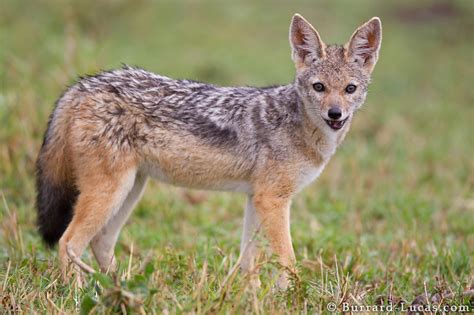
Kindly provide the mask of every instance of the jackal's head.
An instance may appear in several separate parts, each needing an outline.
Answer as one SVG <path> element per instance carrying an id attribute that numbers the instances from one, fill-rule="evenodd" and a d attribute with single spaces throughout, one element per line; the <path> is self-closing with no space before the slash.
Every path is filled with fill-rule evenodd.
<path id="1" fill-rule="evenodd" d="M 297 13 L 292 20 L 290 28 L 290 42 L 292 49 L 292 58 L 296 67 L 296 88 L 304 104 L 305 111 L 311 121 L 322 128 L 336 130 L 343 128 L 347 120 L 351 119 L 354 112 L 362 105 L 365 100 L 371 73 L 377 61 L 382 37 L 381 20 L 375 16 L 356 30 L 346 45 L 342 46 L 336 45 L 326 45 L 312 25 Z"/>

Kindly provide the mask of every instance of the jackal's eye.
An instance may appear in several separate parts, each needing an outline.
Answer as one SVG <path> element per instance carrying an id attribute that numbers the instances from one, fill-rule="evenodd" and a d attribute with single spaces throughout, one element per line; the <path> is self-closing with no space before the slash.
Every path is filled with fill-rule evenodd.
<path id="1" fill-rule="evenodd" d="M 325 86 L 322 83 L 318 82 L 316 83 L 314 83 L 313 86 L 314 90 L 318 92 L 323 92 L 325 90 Z"/>
<path id="2" fill-rule="evenodd" d="M 355 85 L 351 84 L 349 84 L 348 86 L 347 84 L 346 90 L 345 88 L 346 93 L 351 94 L 355 92 L 357 88 Z"/>

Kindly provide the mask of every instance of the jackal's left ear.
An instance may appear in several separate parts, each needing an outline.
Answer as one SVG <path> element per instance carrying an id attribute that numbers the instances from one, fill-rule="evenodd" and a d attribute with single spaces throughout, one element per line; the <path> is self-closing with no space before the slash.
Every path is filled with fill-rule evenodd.
<path id="1" fill-rule="evenodd" d="M 292 58 L 297 68 L 307 65 L 321 58 L 324 58 L 325 52 L 325 44 L 322 42 L 318 33 L 311 24 L 298 14 L 294 14 L 290 27 L 290 34 L 289 34 L 292 51 Z"/>
<path id="2" fill-rule="evenodd" d="M 348 62 L 356 62 L 367 71 L 371 73 L 377 61 L 382 39 L 382 28 L 380 19 L 378 17 L 374 17 L 361 26 L 354 32 L 346 46 L 346 58 Z"/>

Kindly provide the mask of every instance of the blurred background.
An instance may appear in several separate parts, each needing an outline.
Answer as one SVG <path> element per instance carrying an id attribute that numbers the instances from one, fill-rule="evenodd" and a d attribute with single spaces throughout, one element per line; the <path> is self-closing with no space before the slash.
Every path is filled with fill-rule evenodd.
<path id="1" fill-rule="evenodd" d="M 106 1 L 24 1 L 2 0 L 0 4 L 0 200 L 0 260 L 16 264 L 31 256 L 43 262 L 38 268 L 47 268 L 52 253 L 43 247 L 35 230 L 34 189 L 34 164 L 49 114 L 62 91 L 82 75 L 118 67 L 125 63 L 175 78 L 187 78 L 222 85 L 264 85 L 289 83 L 295 78 L 288 40 L 288 29 L 292 15 L 298 12 L 315 26 L 326 43 L 345 43 L 357 26 L 377 15 L 383 22 L 383 44 L 366 104 L 356 117 L 351 132 L 320 178 L 294 200 L 292 216 L 292 231 L 298 259 L 302 265 L 304 279 L 319 278 L 319 268 L 313 264 L 318 256 L 327 268 L 334 266 L 333 257 L 337 256 L 352 281 L 372 286 L 376 292 L 385 292 L 391 284 L 395 293 L 410 299 L 423 291 L 423 282 L 435 287 L 441 282 L 465 288 L 473 284 L 474 229 L 474 90 L 471 86 L 474 78 L 473 56 L 474 2 L 470 1 L 179 1 L 110 0 Z M 135 253 L 151 252 L 161 260 L 170 252 L 195 256 L 199 264 L 220 251 L 237 257 L 244 197 L 221 193 L 197 192 L 152 183 L 122 234 L 118 251 L 125 261 L 129 244 L 135 244 Z"/>

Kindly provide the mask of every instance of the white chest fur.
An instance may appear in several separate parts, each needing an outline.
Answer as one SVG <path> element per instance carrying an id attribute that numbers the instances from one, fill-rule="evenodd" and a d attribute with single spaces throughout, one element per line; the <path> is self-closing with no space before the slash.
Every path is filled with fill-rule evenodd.
<path id="1" fill-rule="evenodd" d="M 296 190 L 299 191 L 306 187 L 308 185 L 319 177 L 324 168 L 326 164 L 327 163 L 324 163 L 319 166 L 315 167 L 316 166 L 307 166 L 302 168 L 296 182 Z"/>
<path id="2" fill-rule="evenodd" d="M 315 165 L 309 162 L 301 167 L 300 172 L 297 178 L 296 185 L 296 190 L 299 191 L 304 188 L 319 177 L 328 162 L 332 156 L 336 151 L 339 142 L 337 134 L 331 130 L 325 130 L 327 131 L 324 135 L 323 139 L 321 139 L 316 147 L 317 152 L 321 155 L 322 161 L 319 165 Z M 327 125 L 325 129 L 328 129 Z"/>

